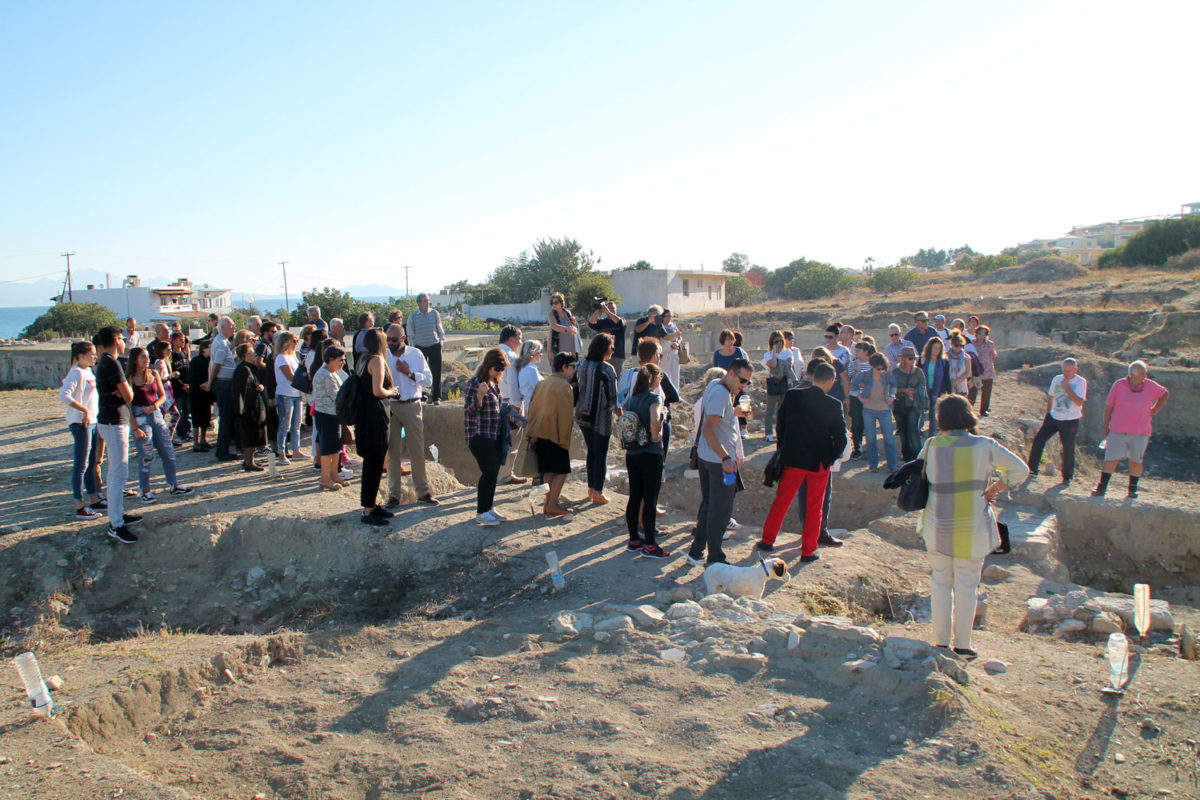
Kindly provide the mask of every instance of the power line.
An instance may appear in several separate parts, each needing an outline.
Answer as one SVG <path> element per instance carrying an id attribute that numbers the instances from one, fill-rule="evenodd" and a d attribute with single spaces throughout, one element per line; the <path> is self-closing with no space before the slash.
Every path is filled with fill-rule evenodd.
<path id="1" fill-rule="evenodd" d="M 288 290 L 286 267 L 288 261 L 283 260 L 279 262 L 283 272 L 283 278 L 285 298 L 285 308 L 290 314 L 290 300 Z"/>
<path id="2" fill-rule="evenodd" d="M 410 298 L 409 283 L 409 272 L 413 267 L 405 265 L 401 267 L 405 272 L 405 296 Z"/>
<path id="3" fill-rule="evenodd" d="M 70 260 L 71 256 L 75 255 L 74 251 L 60 253 L 60 255 L 66 258 L 67 262 L 66 277 L 66 286 L 68 298 L 68 302 L 73 302 L 73 294 L 71 282 L 71 273 Z"/>

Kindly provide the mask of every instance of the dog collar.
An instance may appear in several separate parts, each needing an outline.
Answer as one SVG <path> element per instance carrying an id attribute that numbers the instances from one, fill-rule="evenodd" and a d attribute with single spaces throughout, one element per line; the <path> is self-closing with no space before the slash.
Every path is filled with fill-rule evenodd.
<path id="1" fill-rule="evenodd" d="M 769 578 L 771 577 L 771 573 L 766 566 L 765 561 L 760 557 L 759 562 L 760 560 L 760 566 L 763 570 L 765 575 Z"/>

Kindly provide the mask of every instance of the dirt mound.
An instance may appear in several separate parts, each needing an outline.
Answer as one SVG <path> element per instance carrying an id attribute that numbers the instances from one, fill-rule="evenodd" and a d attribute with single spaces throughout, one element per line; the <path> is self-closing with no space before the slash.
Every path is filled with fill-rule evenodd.
<path id="1" fill-rule="evenodd" d="M 986 283 L 1015 283 L 1026 284 L 1047 283 L 1079 277 L 1088 274 L 1089 270 L 1073 261 L 1056 257 L 1045 257 L 1032 260 L 1023 266 L 1004 268 L 987 274 L 982 280 Z"/>

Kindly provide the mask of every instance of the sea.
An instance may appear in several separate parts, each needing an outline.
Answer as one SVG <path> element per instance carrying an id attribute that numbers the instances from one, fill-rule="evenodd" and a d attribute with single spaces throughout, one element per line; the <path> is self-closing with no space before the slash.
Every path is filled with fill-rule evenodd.
<path id="1" fill-rule="evenodd" d="M 48 310 L 50 306 L 35 306 L 31 307 L 0 307 L 0 337 L 5 339 L 16 337 L 41 314 Z"/>

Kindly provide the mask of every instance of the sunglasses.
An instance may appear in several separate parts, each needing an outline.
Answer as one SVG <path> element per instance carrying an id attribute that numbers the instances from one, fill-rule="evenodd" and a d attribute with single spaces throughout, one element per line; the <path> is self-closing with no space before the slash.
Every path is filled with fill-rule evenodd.
<path id="1" fill-rule="evenodd" d="M 402 340 L 399 338 L 394 338 L 390 337 L 385 340 L 389 343 L 398 343 Z"/>
<path id="2" fill-rule="evenodd" d="M 832 340 L 836 337 L 835 336 L 831 334 L 825 334 L 824 339 L 828 340 Z"/>
<path id="3" fill-rule="evenodd" d="M 740 376 L 737 377 L 741 385 L 743 386 L 747 385 L 751 383 L 751 379 L 743 378 Z"/>

